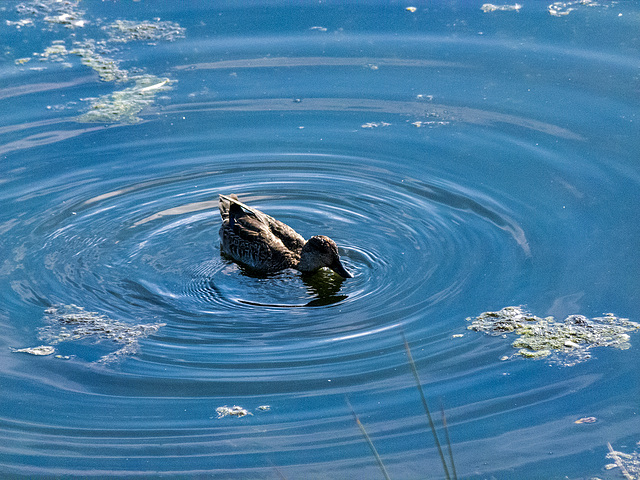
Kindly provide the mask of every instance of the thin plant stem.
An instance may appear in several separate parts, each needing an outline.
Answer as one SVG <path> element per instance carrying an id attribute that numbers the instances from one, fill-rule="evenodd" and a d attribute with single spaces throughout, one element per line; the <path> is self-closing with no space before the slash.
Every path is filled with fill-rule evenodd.
<path id="1" fill-rule="evenodd" d="M 447 443 L 450 462 L 451 467 L 452 471 L 452 475 L 455 480 L 457 480 L 457 474 L 454 461 L 451 443 L 445 414 L 444 408 L 441 404 L 441 413 L 443 426 L 445 434 L 445 438 Z"/>
<path id="2" fill-rule="evenodd" d="M 403 333 L 404 344 L 408 359 L 413 375 L 414 375 L 423 406 L 427 416 L 430 428 L 433 434 L 434 440 L 442 463 L 446 479 L 449 480 L 451 479 L 442 448 L 438 438 L 437 433 L 422 387 L 416 367 L 407 341 Z"/>
<path id="3" fill-rule="evenodd" d="M 346 402 L 349 407 L 354 418 L 360 430 L 368 444 L 381 470 L 385 480 L 391 480 L 381 458 L 369 436 L 354 410 L 348 398 L 349 397 L 345 397 Z"/>

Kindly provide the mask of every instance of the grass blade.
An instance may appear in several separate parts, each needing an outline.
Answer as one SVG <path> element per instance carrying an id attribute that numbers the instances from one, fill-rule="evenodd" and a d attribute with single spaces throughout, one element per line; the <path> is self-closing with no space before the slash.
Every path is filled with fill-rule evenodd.
<path id="1" fill-rule="evenodd" d="M 450 463 L 452 471 L 452 475 L 455 480 L 457 480 L 457 476 L 450 439 L 444 409 L 444 408 L 441 404 L 441 413 L 443 426 L 445 434 L 445 438 L 447 443 Z"/>
<path id="2" fill-rule="evenodd" d="M 417 385 L 425 412 L 427 416 L 430 428 L 433 434 L 434 440 L 442 463 L 446 479 L 449 480 L 451 479 L 447 465 L 438 436 L 423 390 L 415 364 L 407 341 L 403 334 L 403 340 L 409 363 Z"/>
<path id="3" fill-rule="evenodd" d="M 385 480 L 391 480 L 381 458 L 376 449 L 364 427 L 360 421 L 351 404 L 349 401 L 348 397 L 345 396 L 346 402 L 349 407 L 354 418 L 360 430 L 368 444 L 381 470 Z"/>

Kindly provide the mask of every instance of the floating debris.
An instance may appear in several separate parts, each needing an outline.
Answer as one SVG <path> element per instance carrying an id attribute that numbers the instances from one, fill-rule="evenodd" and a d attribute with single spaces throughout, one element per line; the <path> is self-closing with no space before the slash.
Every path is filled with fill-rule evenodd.
<path id="1" fill-rule="evenodd" d="M 513 5 L 499 5 L 487 4 L 483 4 L 481 8 L 483 12 L 506 11 L 519 11 L 522 7 L 522 5 L 517 3 Z"/>
<path id="2" fill-rule="evenodd" d="M 262 405 L 257 407 L 257 410 L 266 411 L 270 411 L 271 407 L 268 405 Z"/>
<path id="3" fill-rule="evenodd" d="M 33 355 L 42 356 L 46 356 L 55 353 L 55 349 L 53 346 L 49 346 L 41 345 L 43 346 L 25 348 L 19 349 L 11 348 L 13 353 L 27 353 Z"/>
<path id="4" fill-rule="evenodd" d="M 525 312 L 519 307 L 510 306 L 496 312 L 485 312 L 474 319 L 467 318 L 471 323 L 468 329 L 506 337 L 507 333 L 515 333 L 518 337 L 511 345 L 518 350 L 517 355 L 529 358 L 543 358 L 555 354 L 554 360 L 566 366 L 571 366 L 590 359 L 590 349 L 594 347 L 613 347 L 619 349 L 630 349 L 628 332 L 640 329 L 640 324 L 608 313 L 604 316 L 590 319 L 581 315 L 570 315 L 560 323 L 552 317 L 541 318 Z"/>
<path id="5" fill-rule="evenodd" d="M 610 470 L 614 468 L 619 468 L 622 475 L 627 479 L 631 480 L 640 478 L 640 452 L 635 451 L 631 454 L 629 454 L 613 450 L 611 444 L 607 443 L 609 452 L 606 456 L 606 458 L 614 460 L 615 463 L 606 465 L 605 469 Z M 640 442 L 638 442 L 638 446 L 640 446 Z"/>
<path id="6" fill-rule="evenodd" d="M 551 4 L 547 7 L 549 14 L 553 16 L 559 17 L 568 15 L 570 12 L 581 6 L 588 6 L 592 7 L 601 5 L 591 0 L 574 0 L 576 1 L 562 2 L 555 2 Z"/>
<path id="7" fill-rule="evenodd" d="M 52 306 L 45 311 L 45 320 L 49 325 L 39 328 L 39 339 L 55 345 L 62 342 L 83 340 L 89 338 L 95 341 L 110 340 L 123 346 L 116 351 L 100 358 L 98 363 L 109 363 L 119 359 L 123 356 L 137 353 L 139 346 L 139 339 L 155 333 L 164 323 L 131 325 L 120 322 L 94 312 L 90 312 L 81 307 L 72 304 Z"/>
<path id="8" fill-rule="evenodd" d="M 417 122 L 412 122 L 411 124 L 418 128 L 430 127 L 441 126 L 449 125 L 451 123 L 448 121 L 415 121 Z"/>
<path id="9" fill-rule="evenodd" d="M 591 416 L 589 417 L 584 417 L 579 419 L 574 422 L 576 424 L 587 424 L 594 423 L 597 421 L 596 417 Z"/>
<path id="10" fill-rule="evenodd" d="M 124 20 L 118 20 L 111 24 L 101 28 L 108 33 L 110 41 L 120 43 L 125 43 L 133 41 L 145 41 L 149 42 L 162 41 L 173 41 L 176 39 L 185 37 L 185 28 L 181 27 L 177 23 L 168 21 L 145 21 L 141 22 Z"/>
<path id="11" fill-rule="evenodd" d="M 417 10 L 417 8 L 413 6 L 408 6 L 410 7 L 406 7 L 405 10 L 411 12 L 411 13 L 415 13 Z"/>
<path id="12" fill-rule="evenodd" d="M 227 407 L 226 405 L 217 408 L 216 411 L 218 415 L 218 419 L 228 416 L 243 417 L 249 415 L 253 415 L 252 413 L 241 407 L 236 405 L 232 407 Z"/>
<path id="13" fill-rule="evenodd" d="M 136 115 L 153 102 L 158 92 L 169 90 L 171 81 L 166 78 L 162 79 L 151 75 L 143 75 L 131 78 L 136 82 L 135 86 L 118 91 L 93 99 L 89 99 L 91 103 L 89 110 L 77 118 L 78 122 L 89 123 L 137 123 L 143 120 Z"/>

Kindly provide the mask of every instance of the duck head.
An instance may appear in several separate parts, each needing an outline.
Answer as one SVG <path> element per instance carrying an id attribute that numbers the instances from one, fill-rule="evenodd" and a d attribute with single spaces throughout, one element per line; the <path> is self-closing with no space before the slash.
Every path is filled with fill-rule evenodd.
<path id="1" fill-rule="evenodd" d="M 344 278 L 351 278 L 352 276 L 344 267 L 340 260 L 336 243 L 326 236 L 314 236 L 308 240 L 302 249 L 298 269 L 304 273 L 311 273 L 323 267 L 329 268 Z"/>

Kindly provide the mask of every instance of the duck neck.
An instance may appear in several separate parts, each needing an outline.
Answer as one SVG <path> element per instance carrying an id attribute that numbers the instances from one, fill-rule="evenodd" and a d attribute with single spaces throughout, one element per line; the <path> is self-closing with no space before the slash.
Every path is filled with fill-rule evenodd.
<path id="1" fill-rule="evenodd" d="M 311 255 L 303 249 L 301 253 L 299 261 L 297 266 L 297 270 L 306 273 L 310 273 L 317 270 L 318 266 L 315 266 Z"/>

